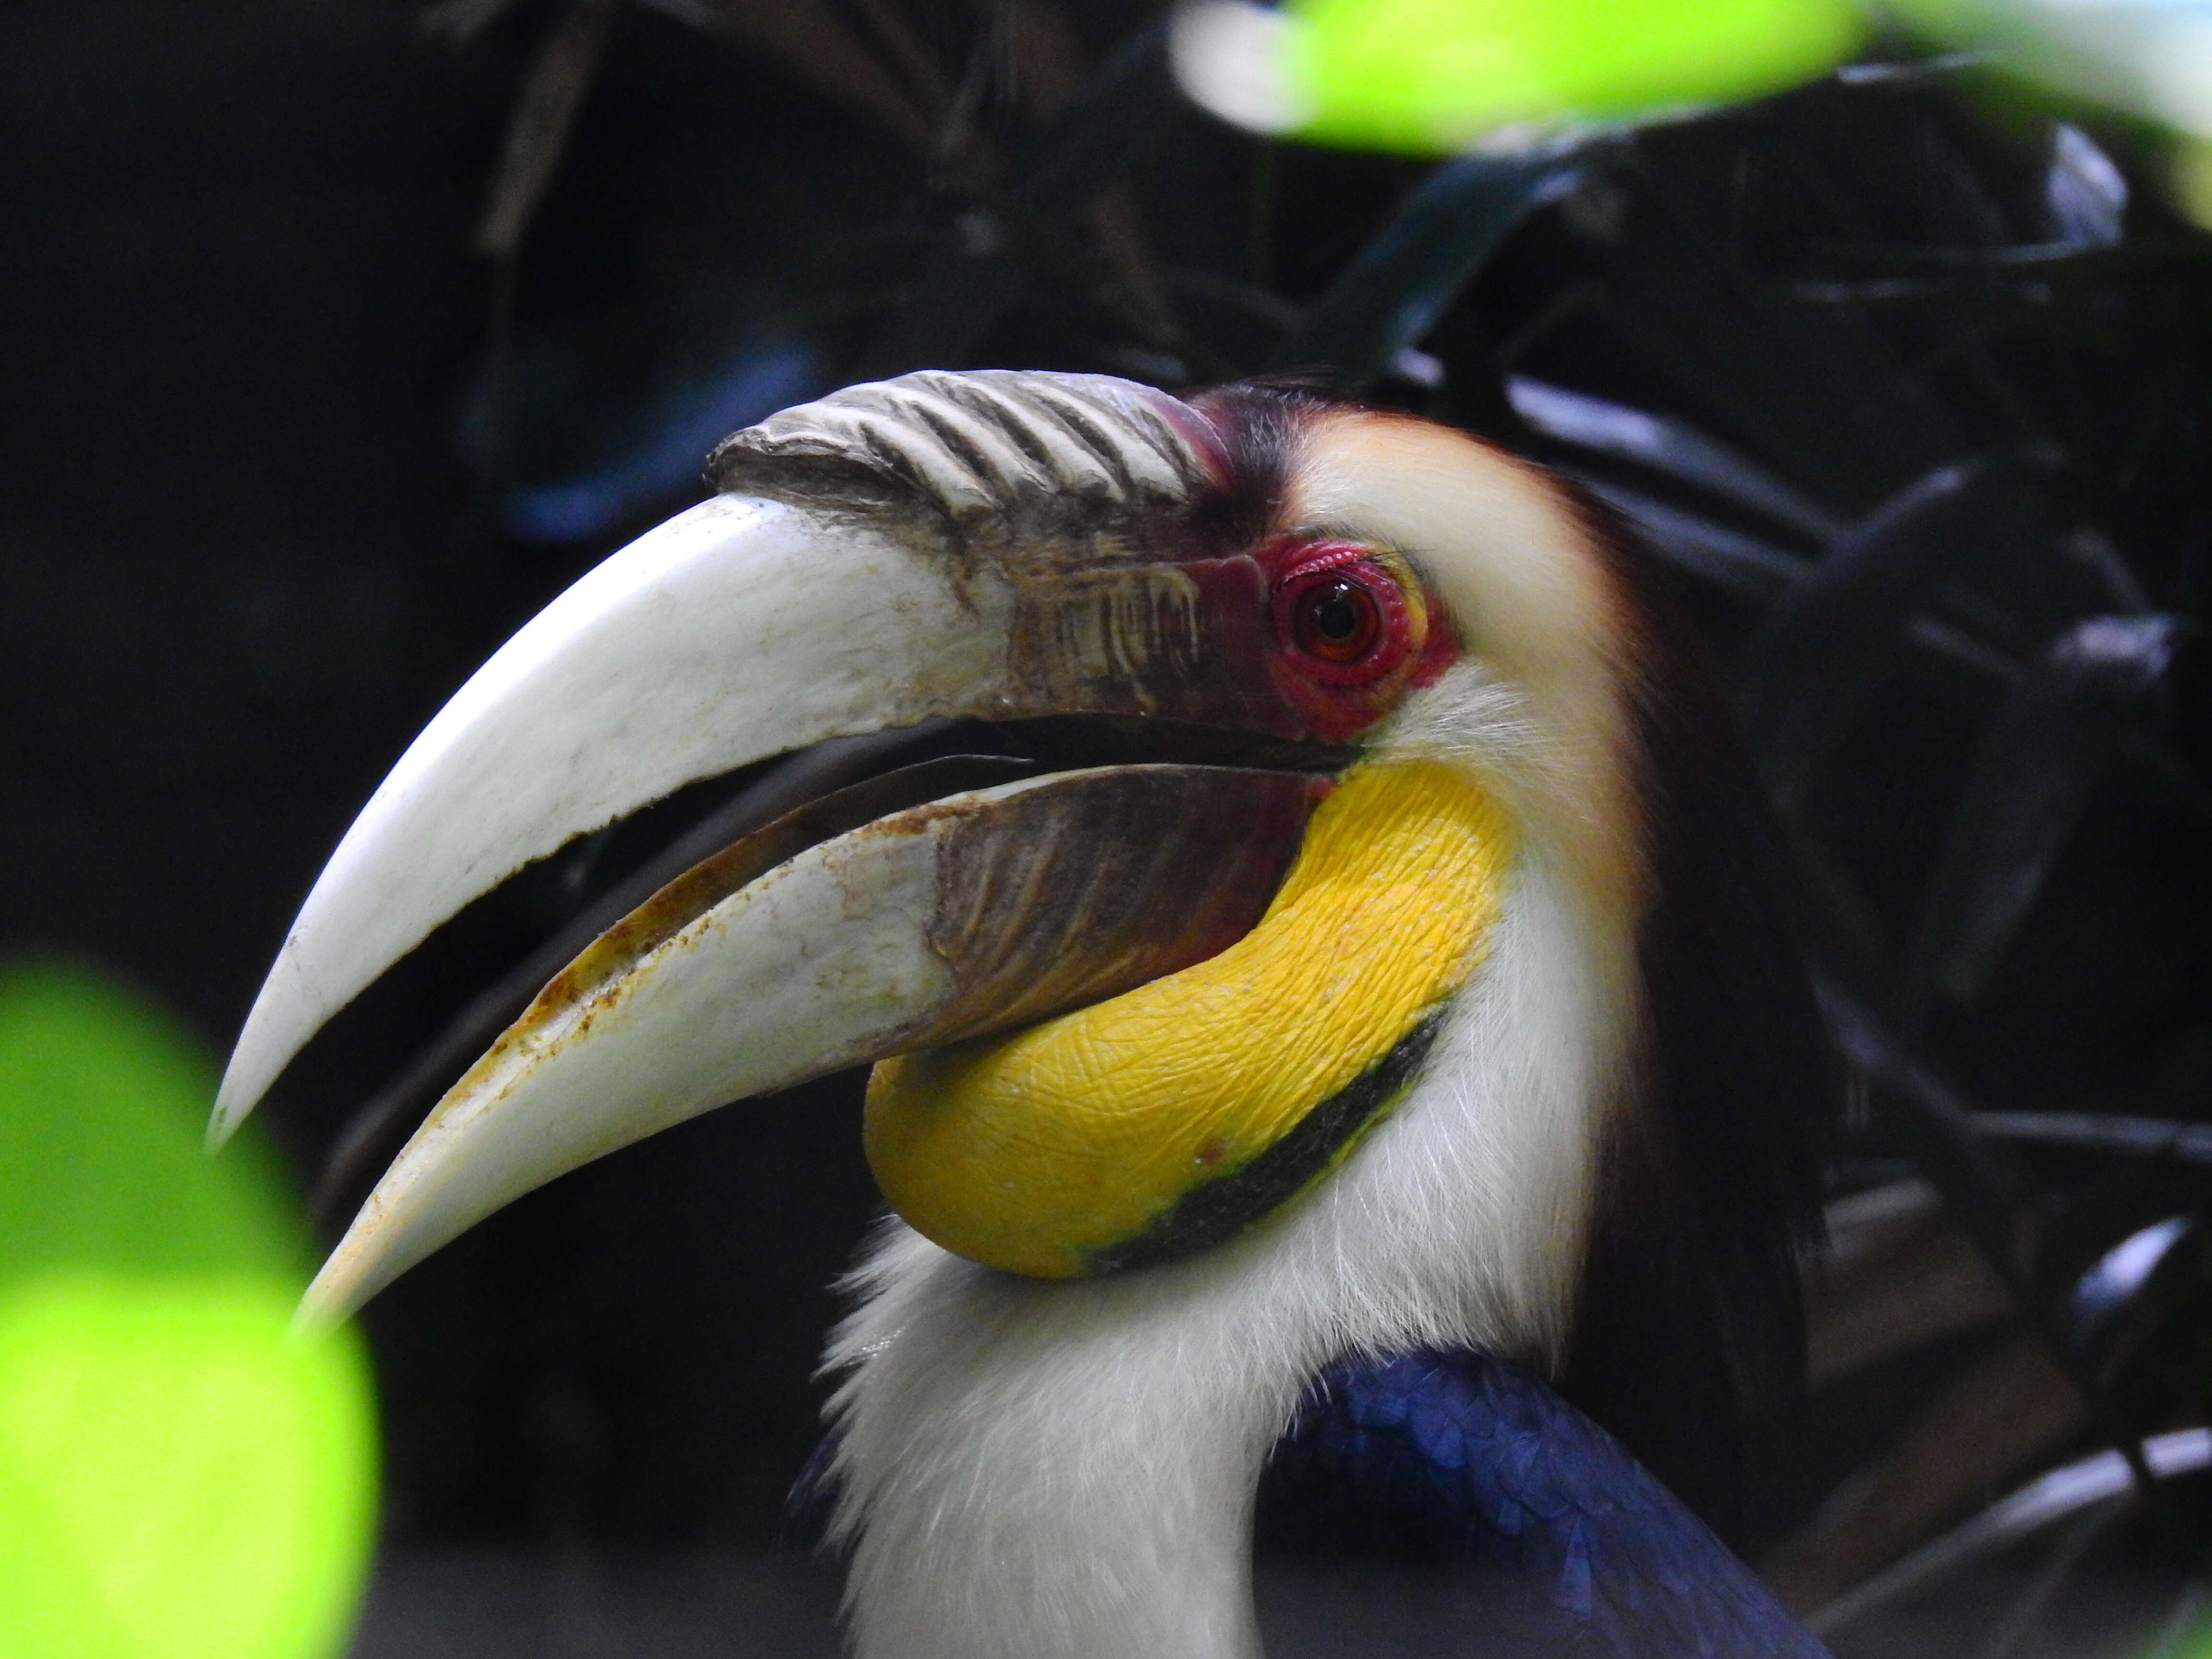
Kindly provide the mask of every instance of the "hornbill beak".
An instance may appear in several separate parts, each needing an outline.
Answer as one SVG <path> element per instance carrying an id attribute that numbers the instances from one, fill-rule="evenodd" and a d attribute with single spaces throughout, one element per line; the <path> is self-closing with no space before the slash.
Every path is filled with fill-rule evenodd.
<path id="1" fill-rule="evenodd" d="M 440 924 L 531 860 L 689 783 L 838 738 L 952 718 L 1012 724 L 1053 716 L 1059 748 L 1043 764 L 948 759 L 883 775 L 811 803 L 697 865 L 604 935 L 563 971 L 436 1106 L 378 1186 L 307 1296 L 310 1317 L 338 1317 L 479 1219 L 564 1171 L 708 1109 L 853 1065 L 965 1043 L 1116 997 L 1217 955 L 1260 922 L 1293 862 L 1345 736 L 1279 671 L 1267 641 L 1282 579 L 1193 511 L 1220 482 L 1202 419 L 1176 398 L 1099 376 L 927 374 L 843 392 L 737 434 L 712 463 L 722 494 L 646 535 L 576 582 L 500 650 L 428 726 L 361 813 L 312 890 L 250 1015 L 219 1094 L 210 1139 L 225 1139 L 319 1026 Z M 1082 764 L 1085 723 L 1119 738 L 1181 735 L 1166 764 Z"/>

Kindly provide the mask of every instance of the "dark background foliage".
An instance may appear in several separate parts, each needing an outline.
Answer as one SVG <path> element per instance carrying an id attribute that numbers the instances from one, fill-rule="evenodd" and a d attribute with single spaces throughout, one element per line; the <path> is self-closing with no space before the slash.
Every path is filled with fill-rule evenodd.
<path id="1" fill-rule="evenodd" d="M 1470 427 L 1571 471 L 1640 524 L 1723 660 L 1796 857 L 1809 947 L 1855 1085 L 1832 1174 L 1837 1244 L 1815 1286 L 1811 1395 L 1770 1425 L 1759 1541 L 1799 1606 L 1823 1606 L 2041 1468 L 2200 1421 L 2212 1374 L 2212 1027 L 2203 615 L 2212 514 L 2212 243 L 2160 204 L 2161 139 L 1891 42 L 1838 77 L 1761 106 L 1529 155 L 1430 165 L 1255 141 L 1182 107 L 1164 76 L 1152 9 L 1137 3 L 451 0 L 422 20 L 398 3 L 21 3 L 0 76 L 0 449 L 1 940 L 89 956 L 155 987 L 222 1048 L 326 850 L 408 739 L 507 632 L 624 538 L 698 496 L 697 460 L 721 433 L 840 383 L 927 364 L 1072 367 L 1178 385 L 1282 368 Z M 616 1552 L 763 1545 L 817 1428 L 812 1365 L 838 1272 L 872 1211 L 848 1079 L 778 1106 L 712 1115 L 526 1199 L 414 1273 L 373 1307 L 393 1548 Z M 339 1212 L 430 1097 L 418 1085 L 361 1115 L 463 1006 L 577 917 L 726 788 L 571 849 L 472 908 L 347 1014 L 284 1079 L 270 1115 L 306 1189 Z M 2185 1485 L 2147 1506 L 2113 1498 L 2014 1563 L 2031 1592 L 2062 1601 L 2104 1551 L 2183 1582 L 2200 1531 Z"/>

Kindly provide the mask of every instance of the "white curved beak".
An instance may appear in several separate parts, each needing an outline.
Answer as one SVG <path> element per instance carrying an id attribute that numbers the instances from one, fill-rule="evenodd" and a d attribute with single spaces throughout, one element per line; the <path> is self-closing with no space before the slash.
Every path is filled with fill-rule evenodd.
<path id="1" fill-rule="evenodd" d="M 1083 545 L 1084 529 L 996 538 L 921 512 L 726 495 L 684 514 L 605 561 L 527 624 L 466 684 L 410 748 L 346 835 L 306 901 L 239 1038 L 209 1129 L 220 1145 L 323 1023 L 443 921 L 521 866 L 689 783 L 838 737 L 905 728 L 934 718 L 1098 714 L 1189 722 L 1263 741 L 1304 736 L 1259 659 L 1260 577 L 1247 560 L 1164 557 L 1121 528 Z M 310 1313 L 340 1313 L 483 1215 L 555 1175 L 695 1113 L 851 1063 L 1025 1021 L 1113 994 L 1219 951 L 1256 921 L 1292 854 L 1316 785 L 1295 771 L 1126 764 L 918 799 L 862 793 L 865 822 L 793 816 L 683 876 L 578 958 L 443 1100 L 380 1185 L 310 1296 Z"/>
<path id="2" fill-rule="evenodd" d="M 1005 692 L 1009 639 L 1003 583 L 957 590 L 945 558 L 861 525 L 775 501 L 720 497 L 691 509 L 611 556 L 554 601 L 484 664 L 416 740 L 350 828 L 308 896 L 250 1013 L 223 1079 L 209 1130 L 211 1145 L 227 1139 L 308 1037 L 380 973 L 466 903 L 526 864 L 690 782 L 835 736 L 988 709 Z"/>
<path id="3" fill-rule="evenodd" d="M 340 1316 L 477 1221 L 565 1171 L 711 1109 L 859 1063 L 1004 1029 L 1110 996 L 1223 950 L 1256 922 L 1293 856 L 1318 783 L 1293 774 L 1230 768 L 1137 765 L 1085 769 L 965 791 L 879 817 L 790 853 L 826 827 L 869 809 L 870 787 L 842 792 L 738 842 L 671 884 L 573 962 L 443 1098 L 386 1174 L 307 1295 L 303 1314 L 313 1322 Z M 959 768 L 956 761 L 892 775 L 891 782 Z"/>
<path id="4" fill-rule="evenodd" d="M 208 1139 L 220 1146 L 313 1033 L 370 982 L 464 905 L 529 862 L 684 785 L 835 737 L 908 726 L 934 717 L 1008 718 L 1078 711 L 1180 717 L 1297 736 L 1296 727 L 1237 688 L 1265 680 L 1237 639 L 1213 639 L 1202 586 L 1175 563 L 1127 564 L 1103 571 L 1025 566 L 965 550 L 913 520 L 725 495 L 692 508 L 607 559 L 532 620 L 471 678 L 413 744 L 350 828 L 308 896 L 246 1020 L 218 1094 Z"/>

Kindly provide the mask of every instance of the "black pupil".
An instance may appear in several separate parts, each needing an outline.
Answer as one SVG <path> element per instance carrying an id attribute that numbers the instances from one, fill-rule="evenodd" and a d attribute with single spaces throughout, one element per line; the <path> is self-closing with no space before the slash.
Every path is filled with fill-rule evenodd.
<path id="1" fill-rule="evenodd" d="M 1332 641 L 1340 642 L 1350 640 L 1358 631 L 1361 622 L 1360 614 L 1352 598 L 1352 585 L 1340 581 L 1328 592 L 1311 613 L 1314 628 L 1323 637 Z"/>

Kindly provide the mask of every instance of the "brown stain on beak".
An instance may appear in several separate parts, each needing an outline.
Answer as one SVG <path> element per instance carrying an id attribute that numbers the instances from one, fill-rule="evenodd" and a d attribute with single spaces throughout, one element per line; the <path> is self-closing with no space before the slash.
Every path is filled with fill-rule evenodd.
<path id="1" fill-rule="evenodd" d="M 902 824 L 915 817 L 914 802 L 1009 781 L 1030 769 L 1024 763 L 991 757 L 951 757 L 885 774 L 809 803 L 711 855 L 673 879 L 605 931 L 551 979 L 471 1073 L 558 1024 L 566 1024 L 558 1042 L 576 1042 L 588 1033 L 598 1003 L 613 995 L 623 979 L 643 958 L 730 896 L 803 851 L 880 820 Z"/>
<path id="2" fill-rule="evenodd" d="M 997 757 L 953 757 L 890 773 L 811 802 L 699 862 L 609 928 L 553 978 L 468 1075 L 490 1077 L 520 1048 L 547 1054 L 588 1036 L 598 1014 L 644 959 L 731 896 L 799 854 L 841 837 L 914 836 L 941 825 L 934 906 L 925 937 L 955 975 L 953 993 L 907 1031 L 899 1049 L 924 1048 L 1019 1026 L 1122 993 L 1216 955 L 1256 925 L 1296 856 L 1309 813 L 1329 787 L 1326 779 L 1299 773 L 1186 765 L 1115 766 L 1055 777 L 995 800 L 966 793 L 1019 779 L 1033 764 Z"/>

